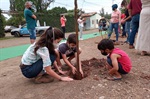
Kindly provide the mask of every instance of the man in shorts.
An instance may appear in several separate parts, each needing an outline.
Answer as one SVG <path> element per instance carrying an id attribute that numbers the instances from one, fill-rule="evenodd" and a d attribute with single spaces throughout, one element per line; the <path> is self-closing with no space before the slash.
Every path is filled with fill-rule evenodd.
<path id="1" fill-rule="evenodd" d="M 27 1 L 25 4 L 24 16 L 27 24 L 27 28 L 29 32 L 30 36 L 30 43 L 33 44 L 35 42 L 36 38 L 36 29 L 35 31 L 36 23 L 36 16 L 32 13 L 31 9 L 32 3 L 33 2 Z"/>

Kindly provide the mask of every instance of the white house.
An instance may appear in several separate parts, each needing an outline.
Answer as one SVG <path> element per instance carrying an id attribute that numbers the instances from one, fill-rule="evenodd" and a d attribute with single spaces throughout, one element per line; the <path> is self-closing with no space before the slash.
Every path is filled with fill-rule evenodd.
<path id="1" fill-rule="evenodd" d="M 93 29 L 98 28 L 98 22 L 101 18 L 102 17 L 98 14 L 96 13 L 98 12 L 94 12 L 90 13 L 85 13 L 81 15 L 86 19 L 84 26 L 85 31 L 86 30 L 89 29 Z"/>

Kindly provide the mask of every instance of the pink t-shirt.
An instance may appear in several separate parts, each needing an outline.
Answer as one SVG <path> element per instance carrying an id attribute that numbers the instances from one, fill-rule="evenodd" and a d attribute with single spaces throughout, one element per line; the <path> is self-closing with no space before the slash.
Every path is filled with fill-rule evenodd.
<path id="1" fill-rule="evenodd" d="M 61 17 L 60 21 L 61 23 L 61 27 L 65 26 L 66 20 L 65 18 Z"/>
<path id="2" fill-rule="evenodd" d="M 110 54 L 110 58 L 112 54 L 118 54 L 122 57 L 120 58 L 117 59 L 120 64 L 121 64 L 124 71 L 129 72 L 131 70 L 132 66 L 131 61 L 128 55 L 122 50 L 118 48 L 114 48 L 116 49 L 113 49 L 112 53 Z"/>
<path id="3" fill-rule="evenodd" d="M 120 11 L 116 10 L 118 11 L 113 11 L 111 15 L 111 21 L 110 19 L 111 23 L 118 23 L 121 17 L 121 15 Z"/>

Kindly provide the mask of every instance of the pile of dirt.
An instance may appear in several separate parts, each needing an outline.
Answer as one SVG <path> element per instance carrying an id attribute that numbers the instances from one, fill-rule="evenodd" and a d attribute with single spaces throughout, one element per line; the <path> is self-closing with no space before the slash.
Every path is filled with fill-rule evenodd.
<path id="1" fill-rule="evenodd" d="M 105 68 L 107 64 L 106 59 L 100 59 L 92 58 L 88 60 L 81 61 L 82 68 L 84 76 L 83 75 L 83 78 L 81 74 L 77 72 L 74 76 L 70 70 L 69 76 L 77 80 L 80 80 L 87 77 L 91 75 L 91 76 L 95 75 L 102 74 L 102 75 L 106 73 L 106 68 Z M 96 77 L 95 77 L 92 79 L 98 80 L 100 80 Z"/>
<path id="2" fill-rule="evenodd" d="M 84 78 L 89 76 L 90 75 L 98 75 L 101 71 L 101 74 L 105 74 L 103 73 L 107 70 L 105 68 L 107 64 L 106 59 L 100 59 L 92 58 L 88 60 L 81 61 L 82 65 L 83 73 L 84 73 L 84 77 L 80 78 L 82 77 L 77 78 L 79 77 L 76 77 L 81 75 L 77 73 L 77 75 L 73 75 L 71 74 L 69 75 L 75 79 L 80 80 Z M 98 78 L 94 78 L 92 79 L 98 80 Z"/>
<path id="3" fill-rule="evenodd" d="M 100 59 L 92 58 L 93 59 L 82 61 L 81 60 L 82 66 L 83 68 L 87 67 L 91 67 L 98 68 L 105 67 L 107 64 L 106 59 L 102 58 L 104 59 Z"/>

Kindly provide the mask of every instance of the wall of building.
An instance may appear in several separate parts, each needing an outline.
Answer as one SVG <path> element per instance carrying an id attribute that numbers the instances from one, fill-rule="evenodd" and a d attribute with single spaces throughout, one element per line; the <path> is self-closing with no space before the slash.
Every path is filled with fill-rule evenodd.
<path id="1" fill-rule="evenodd" d="M 98 14 L 96 14 L 90 17 L 87 17 L 85 23 L 86 23 L 84 28 L 87 30 L 88 29 L 93 29 L 98 28 L 98 21 L 100 20 L 101 16 Z"/>

